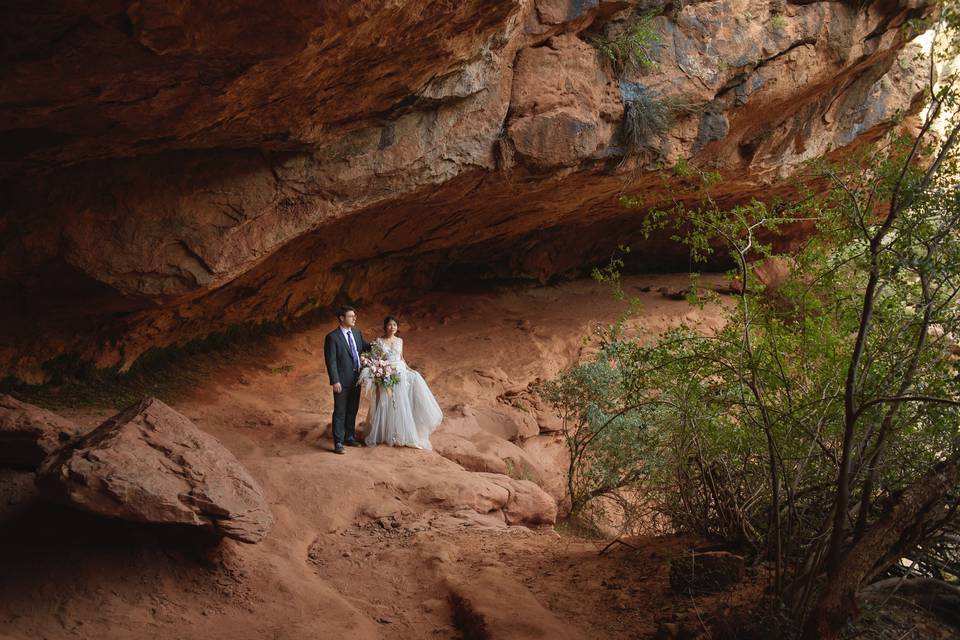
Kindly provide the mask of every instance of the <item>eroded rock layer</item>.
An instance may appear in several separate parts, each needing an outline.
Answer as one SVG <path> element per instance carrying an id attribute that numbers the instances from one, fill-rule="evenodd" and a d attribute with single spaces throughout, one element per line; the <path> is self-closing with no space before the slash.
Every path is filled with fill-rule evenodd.
<path id="1" fill-rule="evenodd" d="M 402 296 L 419 288 L 491 278 L 550 279 L 603 259 L 618 244 L 634 244 L 638 267 L 670 268 L 685 261 L 664 237 L 640 242 L 641 210 L 621 205 L 622 195 L 637 195 L 649 207 L 678 197 L 691 202 L 703 196 L 698 172 L 718 172 L 725 178 L 711 194 L 729 203 L 788 189 L 789 179 L 803 162 L 880 136 L 919 100 L 922 83 L 906 23 L 929 9 L 910 1 L 876 2 L 861 10 L 852 3 L 724 0 L 677 4 L 569 0 L 248 2 L 217 6 L 186 0 L 97 3 L 97 9 L 60 0 L 43 4 L 15 2 L 3 10 L 6 59 L 0 93 L 4 213 L 0 221 L 0 296 L 7 310 L 0 328 L 0 373 L 39 383 L 66 361 L 126 368 L 150 348 L 181 344 L 240 324 L 288 320 L 339 301 Z M 644 44 L 653 66 L 620 69 L 592 45 L 599 39 L 616 39 L 636 26 L 642 15 L 652 16 Z M 635 120 L 652 111 L 663 114 L 659 124 Z"/>
<path id="2" fill-rule="evenodd" d="M 40 466 L 44 459 L 79 438 L 82 433 L 81 429 L 74 423 L 40 407 L 21 402 L 9 395 L 0 394 L 0 467 L 21 470 L 33 470 Z"/>
<path id="3" fill-rule="evenodd" d="M 97 514 L 136 522 L 174 524 L 208 528 L 223 536 L 250 543 L 261 542 L 273 524 L 274 520 L 260 486 L 232 454 L 212 436 L 196 428 L 189 419 L 155 398 L 147 398 L 109 419 L 75 444 L 48 458 L 38 472 L 38 483 L 50 498 Z"/>

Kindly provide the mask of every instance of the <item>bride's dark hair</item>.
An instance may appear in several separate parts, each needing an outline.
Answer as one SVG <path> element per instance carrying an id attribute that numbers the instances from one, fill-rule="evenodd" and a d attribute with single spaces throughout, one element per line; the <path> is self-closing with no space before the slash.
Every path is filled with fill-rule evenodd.
<path id="1" fill-rule="evenodd" d="M 384 331 L 386 331 L 388 323 L 392 321 L 397 324 L 399 329 L 399 321 L 394 315 L 389 315 L 385 317 L 383 323 L 383 327 Z"/>

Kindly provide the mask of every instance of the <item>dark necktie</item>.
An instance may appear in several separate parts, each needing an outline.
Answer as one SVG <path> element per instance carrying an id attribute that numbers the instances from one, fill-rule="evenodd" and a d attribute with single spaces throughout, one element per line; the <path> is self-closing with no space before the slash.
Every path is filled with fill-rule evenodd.
<path id="1" fill-rule="evenodd" d="M 351 351 L 352 358 L 356 369 L 360 369 L 360 362 L 359 358 L 352 333 L 349 329 L 347 332 L 348 340 Z"/>

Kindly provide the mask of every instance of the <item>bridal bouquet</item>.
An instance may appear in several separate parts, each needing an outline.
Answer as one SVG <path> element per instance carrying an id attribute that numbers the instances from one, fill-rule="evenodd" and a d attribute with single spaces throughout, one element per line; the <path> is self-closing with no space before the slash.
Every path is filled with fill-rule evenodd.
<path id="1" fill-rule="evenodd" d="M 389 394 L 394 386 L 400 381 L 399 373 L 394 369 L 380 345 L 374 344 L 370 351 L 361 354 L 361 368 L 360 380 L 371 382 L 386 390 Z"/>

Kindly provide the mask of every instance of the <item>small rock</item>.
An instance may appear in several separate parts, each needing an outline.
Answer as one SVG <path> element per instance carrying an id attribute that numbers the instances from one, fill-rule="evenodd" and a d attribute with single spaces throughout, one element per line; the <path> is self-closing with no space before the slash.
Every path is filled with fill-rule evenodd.
<path id="1" fill-rule="evenodd" d="M 673 288 L 662 287 L 657 290 L 663 297 L 674 300 L 685 300 L 690 292 L 689 288 L 677 289 Z"/>

